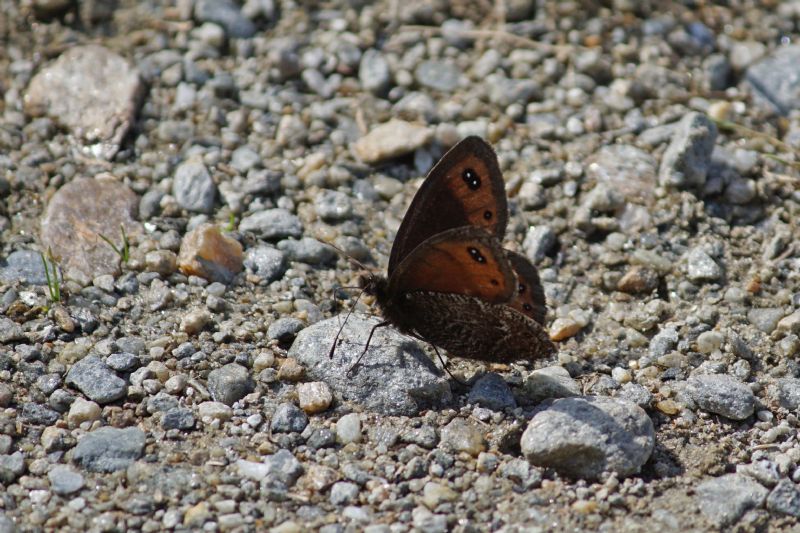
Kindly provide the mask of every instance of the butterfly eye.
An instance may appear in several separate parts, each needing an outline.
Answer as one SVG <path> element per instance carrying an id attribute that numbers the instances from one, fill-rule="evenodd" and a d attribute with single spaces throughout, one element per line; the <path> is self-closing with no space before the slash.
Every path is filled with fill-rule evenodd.
<path id="1" fill-rule="evenodd" d="M 532 307 L 530 304 L 526 303 L 522 305 L 524 310 L 529 312 L 532 311 Z"/>
<path id="2" fill-rule="evenodd" d="M 518 290 L 520 294 L 524 293 L 526 289 L 526 286 L 523 284 L 519 284 L 519 288 Z"/>
<path id="3" fill-rule="evenodd" d="M 481 180 L 477 173 L 471 168 L 468 168 L 463 171 L 462 178 L 467 185 L 471 190 L 476 190 L 480 188 L 481 184 Z"/>
<path id="4" fill-rule="evenodd" d="M 483 218 L 488 221 L 489 220 L 491 220 L 493 216 L 492 212 L 488 210 L 486 210 L 483 215 Z"/>
<path id="5" fill-rule="evenodd" d="M 485 257 L 482 255 L 478 249 L 473 247 L 469 247 L 467 250 L 470 255 L 476 262 L 481 263 L 485 263 L 486 261 Z"/>

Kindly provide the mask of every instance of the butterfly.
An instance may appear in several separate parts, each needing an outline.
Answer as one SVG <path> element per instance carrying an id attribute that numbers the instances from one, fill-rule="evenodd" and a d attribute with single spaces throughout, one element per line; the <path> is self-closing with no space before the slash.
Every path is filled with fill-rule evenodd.
<path id="1" fill-rule="evenodd" d="M 360 276 L 359 285 L 365 293 L 374 297 L 384 319 L 373 327 L 362 355 L 366 352 L 375 329 L 391 325 L 403 333 L 445 350 L 454 356 L 482 361 L 499 363 L 531 359 L 552 355 L 556 350 L 544 327 L 547 303 L 536 267 L 524 256 L 501 247 L 508 220 L 508 209 L 504 183 L 496 155 L 491 146 L 479 137 L 471 136 L 462 140 L 445 154 L 429 173 L 412 201 L 396 235 L 390 255 L 386 277 L 371 272 Z"/>

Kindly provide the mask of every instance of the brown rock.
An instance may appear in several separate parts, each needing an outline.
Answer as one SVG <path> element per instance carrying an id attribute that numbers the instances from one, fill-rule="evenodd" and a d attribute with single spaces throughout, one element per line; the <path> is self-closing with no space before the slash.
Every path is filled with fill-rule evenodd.
<path id="1" fill-rule="evenodd" d="M 623 276 L 619 281 L 617 285 L 617 289 L 622 292 L 633 294 L 640 293 L 648 293 L 655 289 L 658 285 L 659 280 L 658 275 L 655 271 L 639 265 L 631 267 Z"/>
<path id="2" fill-rule="evenodd" d="M 203 224 L 186 234 L 182 241 L 178 261 L 178 266 L 181 272 L 187 275 L 194 275 L 208 280 L 229 283 L 237 273 L 241 272 L 243 265 L 243 249 L 239 242 L 229 237 L 223 235 L 217 227 L 211 224 Z"/>
<path id="3" fill-rule="evenodd" d="M 65 277 L 87 286 L 98 276 L 108 274 L 119 275 L 120 257 L 109 244 L 99 236 L 104 235 L 120 248 L 122 239 L 120 227 L 124 227 L 128 239 L 135 239 L 142 231 L 140 223 L 135 220 L 138 208 L 138 197 L 126 186 L 112 179 L 104 178 L 79 178 L 62 186 L 51 199 L 42 220 L 40 237 L 45 249 L 51 249 Z"/>
<path id="4" fill-rule="evenodd" d="M 428 143 L 433 137 L 433 131 L 426 127 L 399 120 L 394 119 L 376 127 L 369 133 L 355 142 L 352 146 L 353 153 L 360 159 L 366 163 L 372 164 L 411 153 Z"/>

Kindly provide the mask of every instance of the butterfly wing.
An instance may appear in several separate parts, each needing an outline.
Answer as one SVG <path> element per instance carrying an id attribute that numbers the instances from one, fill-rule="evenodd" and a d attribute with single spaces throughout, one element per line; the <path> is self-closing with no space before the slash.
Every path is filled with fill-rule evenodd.
<path id="1" fill-rule="evenodd" d="M 546 357 L 555 353 L 556 349 L 542 325 L 528 316 L 507 305 L 490 303 L 478 298 L 461 294 L 448 294 L 429 292 L 413 292 L 408 294 L 402 303 L 405 315 L 414 317 L 414 323 L 409 325 L 409 329 L 419 338 L 444 349 L 454 356 L 489 362 L 502 363 Z"/>
<path id="2" fill-rule="evenodd" d="M 507 304 L 517 311 L 531 318 L 540 324 L 544 325 L 546 313 L 546 300 L 543 288 L 536 267 L 523 255 L 506 250 L 506 255 L 517 277 L 518 288 L 516 293 Z"/>
<path id="3" fill-rule="evenodd" d="M 417 291 L 460 294 L 479 298 L 491 303 L 507 303 L 517 291 L 516 277 L 504 252 L 496 238 L 482 229 L 468 226 L 448 230 L 433 236 L 419 245 L 402 261 L 389 278 L 389 294 L 400 296 Z"/>
<path id="4" fill-rule="evenodd" d="M 450 229 L 466 226 L 481 227 L 501 241 L 504 236 L 508 218 L 508 212 L 505 188 L 496 155 L 490 145 L 478 137 L 472 136 L 464 139 L 445 154 L 429 173 L 411 203 L 396 235 L 389 259 L 388 272 L 390 276 L 403 260 L 426 239 Z"/>

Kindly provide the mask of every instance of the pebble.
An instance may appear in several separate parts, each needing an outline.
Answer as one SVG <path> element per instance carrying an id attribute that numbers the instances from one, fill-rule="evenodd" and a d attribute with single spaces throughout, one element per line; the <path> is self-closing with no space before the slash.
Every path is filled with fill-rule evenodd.
<path id="1" fill-rule="evenodd" d="M 388 89 L 392 80 L 389 64 L 383 54 L 378 50 L 371 48 L 363 52 L 360 63 L 358 73 L 359 80 L 363 89 L 379 96 L 383 95 Z"/>
<path id="2" fill-rule="evenodd" d="M 138 71 L 124 58 L 101 45 L 69 46 L 55 61 L 39 71 L 29 83 L 24 98 L 25 112 L 33 116 L 49 115 L 86 143 L 93 145 L 92 153 L 109 160 L 115 155 L 133 123 L 138 104 L 145 88 Z M 105 207 L 101 202 L 94 205 Z"/>
<path id="3" fill-rule="evenodd" d="M 440 435 L 440 446 L 446 449 L 456 452 L 464 452 L 474 457 L 486 450 L 486 442 L 481 432 L 472 424 L 461 418 L 455 418 L 442 429 Z"/>
<path id="4" fill-rule="evenodd" d="M 315 211 L 321 219 L 330 222 L 339 222 L 351 218 L 353 214 L 353 207 L 349 196 L 341 192 L 337 191 L 326 190 L 318 194 L 314 202 Z"/>
<path id="5" fill-rule="evenodd" d="M 263 210 L 247 216 L 242 219 L 239 225 L 239 230 L 243 232 L 250 232 L 263 239 L 269 241 L 275 241 L 291 237 L 296 239 L 301 237 L 303 233 L 303 227 L 299 218 L 285 209 L 277 208 Z"/>
<path id="6" fill-rule="evenodd" d="M 93 472 L 112 472 L 125 469 L 141 457 L 144 450 L 145 438 L 145 433 L 138 428 L 132 427 L 122 429 L 110 427 L 101 427 L 83 436 L 79 441 L 74 450 L 73 461 L 82 467 Z"/>
<path id="7" fill-rule="evenodd" d="M 303 431 L 309 422 L 307 415 L 302 410 L 292 403 L 284 402 L 279 405 L 273 414 L 270 426 L 273 433 L 299 433 Z"/>
<path id="8" fill-rule="evenodd" d="M 754 94 L 756 103 L 767 109 L 775 111 L 783 115 L 788 115 L 790 110 L 800 108 L 800 98 L 798 88 L 798 80 L 792 77 L 793 70 L 800 56 L 800 46 L 795 44 L 780 47 L 748 68 L 745 75 Z"/>
<path id="9" fill-rule="evenodd" d="M 343 445 L 360 442 L 362 437 L 361 433 L 362 429 L 360 416 L 356 413 L 351 413 L 341 417 L 336 424 L 336 438 L 339 443 Z"/>
<path id="10" fill-rule="evenodd" d="M 297 389 L 300 408 L 309 415 L 319 413 L 328 409 L 332 403 L 333 399 L 332 392 L 329 386 L 324 382 L 313 382 L 298 384 Z"/>
<path id="11" fill-rule="evenodd" d="M 207 388 L 212 398 L 217 402 L 230 406 L 241 399 L 252 391 L 254 387 L 254 383 L 247 368 L 235 363 L 231 363 L 219 368 L 211 371 L 208 376 Z"/>
<path id="12" fill-rule="evenodd" d="M 517 405 L 511 390 L 507 383 L 498 374 L 492 373 L 488 373 L 476 381 L 469 393 L 467 401 L 472 404 L 476 404 L 493 410 L 500 411 L 507 408 L 511 409 L 516 408 Z"/>
<path id="13" fill-rule="evenodd" d="M 800 491 L 794 483 L 787 479 L 782 479 L 768 495 L 766 502 L 766 506 L 769 511 L 780 513 L 800 518 Z"/>
<path id="14" fill-rule="evenodd" d="M 445 404 L 453 397 L 447 380 L 443 379 L 419 346 L 391 328 L 381 328 L 375 331 L 369 350 L 359 365 L 349 371 L 364 348 L 363 344 L 378 319 L 367 319 L 353 314 L 348 318 L 340 335 L 341 342 L 335 346 L 334 355 L 330 357 L 332 342 L 344 320 L 344 315 L 318 322 L 301 330 L 292 345 L 288 354 L 304 366 L 309 379 L 326 382 L 338 398 L 358 404 L 366 410 L 384 414 L 409 415 L 417 413 L 426 406 Z M 386 374 L 385 368 L 391 368 L 392 372 Z M 375 388 L 375 383 L 381 383 L 380 387 Z"/>
<path id="15" fill-rule="evenodd" d="M 224 403 L 216 401 L 207 401 L 199 404 L 198 409 L 198 413 L 202 421 L 209 420 L 218 420 L 223 422 L 229 420 L 233 415 L 233 409 Z"/>
<path id="16" fill-rule="evenodd" d="M 100 420 L 102 412 L 100 407 L 96 402 L 85 400 L 77 396 L 70 406 L 67 416 L 67 421 L 70 427 L 77 427 L 86 422 L 92 422 L 96 420 Z"/>
<path id="17" fill-rule="evenodd" d="M 278 373 L 278 379 L 290 382 L 297 382 L 304 378 L 305 371 L 304 367 L 298 363 L 296 359 L 292 358 L 286 358 L 281 364 Z"/>
<path id="18" fill-rule="evenodd" d="M 521 444 L 522 452 L 532 464 L 557 470 L 561 474 L 574 478 L 597 479 L 603 472 L 612 472 L 623 478 L 638 473 L 653 451 L 655 440 L 653 423 L 643 409 L 632 403 L 616 398 L 586 396 L 549 400 L 539 406 L 522 436 Z"/>
<path id="19" fill-rule="evenodd" d="M 172 183 L 172 193 L 180 207 L 189 211 L 203 213 L 210 213 L 213 209 L 217 193 L 217 188 L 206 167 L 199 159 L 190 159 L 180 164 L 176 169 Z"/>
<path id="20" fill-rule="evenodd" d="M 659 169 L 659 183 L 663 186 L 669 186 L 683 189 L 695 187 L 702 187 L 706 181 L 711 161 L 711 156 L 717 136 L 717 129 L 714 123 L 703 113 L 692 112 L 685 115 L 678 123 L 674 132 L 672 140 L 663 155 Z"/>
<path id="21" fill-rule="evenodd" d="M 687 276 L 691 281 L 698 282 L 714 282 L 719 280 L 722 276 L 722 270 L 718 264 L 705 252 L 698 248 L 694 248 L 688 253 L 686 258 L 687 266 Z"/>
<path id="22" fill-rule="evenodd" d="M 581 395 L 581 390 L 579 384 L 570 376 L 568 371 L 560 366 L 551 366 L 532 371 L 524 380 L 522 388 L 524 396 L 529 402 L 537 404 L 546 399 L 555 398 L 562 398 Z"/>
<path id="23" fill-rule="evenodd" d="M 458 497 L 458 493 L 445 485 L 431 481 L 429 481 L 424 485 L 423 492 L 422 501 L 424 505 L 433 511 L 442 503 L 457 501 Z"/>
<path id="24" fill-rule="evenodd" d="M 107 274 L 118 275 L 120 258 L 113 248 L 98 237 L 104 235 L 119 248 L 121 244 L 121 226 L 130 240 L 136 239 L 142 232 L 140 223 L 134 219 L 139 200 L 128 187 L 110 178 L 96 178 L 77 178 L 62 186 L 50 199 L 41 223 L 40 237 L 43 247 L 52 251 L 53 256 L 59 258 L 58 265 L 65 277 L 75 280 L 82 286 L 88 285 L 98 276 Z"/>
<path id="25" fill-rule="evenodd" d="M 55 465 L 48 473 L 48 477 L 52 491 L 56 494 L 61 496 L 65 496 L 73 494 L 79 491 L 84 487 L 85 483 L 83 476 L 69 467 L 64 465 Z"/>
<path id="26" fill-rule="evenodd" d="M 140 362 L 138 357 L 131 353 L 125 352 L 120 352 L 109 355 L 105 360 L 106 364 L 115 371 L 120 372 L 130 372 L 139 366 Z"/>
<path id="27" fill-rule="evenodd" d="M 0 260 L 0 281 L 7 283 L 11 283 L 16 281 L 36 285 L 46 285 L 47 282 L 41 253 L 31 250 L 18 250 L 10 253 L 4 259 Z"/>
<path id="28" fill-rule="evenodd" d="M 22 452 L 18 451 L 8 455 L 0 455 L 0 481 L 7 485 L 14 481 L 26 471 L 26 466 L 25 457 Z"/>
<path id="29" fill-rule="evenodd" d="M 759 330 L 767 334 L 772 333 L 777 327 L 780 321 L 785 316 L 785 310 L 782 308 L 753 308 L 747 311 L 747 318 L 749 322 Z"/>
<path id="30" fill-rule="evenodd" d="M 654 198 L 653 192 L 657 183 L 656 169 L 657 165 L 655 158 L 649 153 L 632 145 L 620 144 L 613 144 L 602 147 L 592 156 L 587 160 L 586 173 L 587 177 L 599 183 L 603 183 L 610 186 L 623 195 L 626 200 L 638 203 L 648 203 Z"/>
<path id="31" fill-rule="evenodd" d="M 197 19 L 202 22 L 211 22 L 221 26 L 229 37 L 240 39 L 244 39 L 252 37 L 256 32 L 256 27 L 249 19 L 245 17 L 237 4 L 229 0 L 198 0 L 194 7 L 194 14 Z"/>
<path id="32" fill-rule="evenodd" d="M 115 373 L 107 364 L 97 357 L 93 356 L 87 356 L 76 363 L 72 366 L 66 376 L 66 384 L 74 386 L 90 399 L 100 404 L 107 404 L 123 398 L 127 392 L 127 383 Z"/>
<path id="33" fill-rule="evenodd" d="M 555 247 L 557 240 L 557 236 L 552 227 L 545 225 L 537 225 L 529 228 L 523 242 L 523 248 L 527 257 L 535 264 L 540 263 L 551 251 Z"/>
<path id="34" fill-rule="evenodd" d="M 339 481 L 332 486 L 329 499 L 330 503 L 337 506 L 349 504 L 353 503 L 357 501 L 360 490 L 358 485 L 354 483 L 345 481 Z"/>
<path id="35" fill-rule="evenodd" d="M 411 153 L 420 148 L 427 145 L 433 138 L 433 131 L 428 128 L 397 119 L 393 119 L 388 122 L 376 127 L 366 135 L 357 140 L 352 146 L 352 151 L 357 158 L 368 164 L 376 164 L 394 158 Z"/>
<path id="36" fill-rule="evenodd" d="M 178 267 L 183 274 L 200 277 L 215 282 L 230 283 L 236 274 L 242 271 L 243 263 L 243 252 L 241 244 L 233 238 L 222 234 L 218 228 L 211 224 L 201 224 L 186 234 L 182 240 L 178 257 Z"/>
<path id="37" fill-rule="evenodd" d="M 461 76 L 461 72 L 452 62 L 444 62 L 436 60 L 428 60 L 420 63 L 415 70 L 414 75 L 418 83 L 423 86 L 437 91 L 446 92 L 451 92 L 457 88 L 459 84 Z"/>
<path id="38" fill-rule="evenodd" d="M 287 269 L 286 254 L 282 251 L 267 245 L 258 245 L 247 250 L 244 257 L 244 266 L 267 283 L 280 279 Z"/>
<path id="39" fill-rule="evenodd" d="M 800 408 L 800 379 L 791 377 L 777 379 L 773 384 L 768 387 L 770 397 L 777 401 L 780 406 L 791 411 L 794 411 Z"/>
<path id="40" fill-rule="evenodd" d="M 298 240 L 282 240 L 277 245 L 278 249 L 282 251 L 290 261 L 295 261 L 313 265 L 331 264 L 337 257 L 337 252 L 329 246 L 315 239 L 305 237 Z"/>
<path id="41" fill-rule="evenodd" d="M 748 510 L 760 507 L 767 497 L 769 491 L 750 477 L 740 474 L 728 474 L 702 482 L 696 489 L 697 504 L 703 514 L 718 526 L 723 527 L 731 525 L 738 521 Z"/>
<path id="42" fill-rule="evenodd" d="M 168 430 L 172 429 L 185 430 L 190 430 L 194 428 L 195 424 L 195 418 L 191 410 L 186 408 L 174 408 L 163 413 L 161 420 L 161 425 L 163 429 Z"/>
<path id="43" fill-rule="evenodd" d="M 698 405 L 702 409 L 735 420 L 742 420 L 752 415 L 755 407 L 755 398 L 750 387 L 736 379 L 726 375 L 712 374 L 703 374 L 690 377 L 686 384 L 686 391 Z"/>

